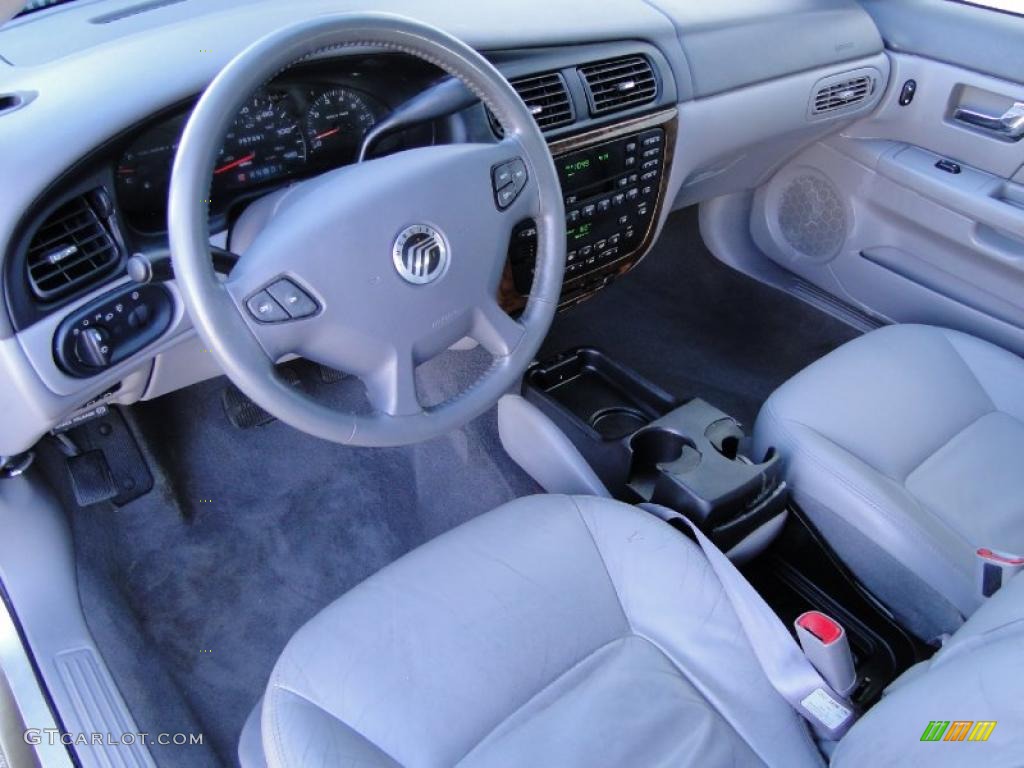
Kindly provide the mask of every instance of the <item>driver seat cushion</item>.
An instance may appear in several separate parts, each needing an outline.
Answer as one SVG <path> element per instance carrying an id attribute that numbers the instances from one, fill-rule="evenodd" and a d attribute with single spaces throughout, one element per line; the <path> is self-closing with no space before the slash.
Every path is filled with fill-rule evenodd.
<path id="1" fill-rule="evenodd" d="M 785 383 L 765 403 L 755 427 L 755 451 L 777 446 L 783 457 L 793 497 L 851 569 L 916 634 L 926 640 L 954 630 L 981 604 L 975 581 L 975 552 L 980 546 L 1024 554 L 1024 477 L 1020 458 L 1024 453 L 1024 361 L 1007 351 L 963 333 L 931 326 L 897 325 L 875 330 L 835 350 Z"/>
<path id="2" fill-rule="evenodd" d="M 823 763 L 803 721 L 768 683 L 720 584 L 697 546 L 666 523 L 635 507 L 596 497 L 538 496 L 517 500 L 460 526 L 394 562 L 323 610 L 292 638 L 275 667 L 263 702 L 260 729 L 268 766 L 647 765 L 719 764 L 817 766 Z"/>

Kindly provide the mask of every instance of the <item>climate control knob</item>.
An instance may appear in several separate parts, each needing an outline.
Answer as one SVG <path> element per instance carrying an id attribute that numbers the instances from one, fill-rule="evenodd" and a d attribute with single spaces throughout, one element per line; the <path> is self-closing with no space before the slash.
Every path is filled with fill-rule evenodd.
<path id="1" fill-rule="evenodd" d="M 80 331 L 77 335 L 74 346 L 74 355 L 80 363 L 91 368 L 106 368 L 110 363 L 110 351 L 109 336 L 105 330 L 99 327 L 89 327 Z"/>

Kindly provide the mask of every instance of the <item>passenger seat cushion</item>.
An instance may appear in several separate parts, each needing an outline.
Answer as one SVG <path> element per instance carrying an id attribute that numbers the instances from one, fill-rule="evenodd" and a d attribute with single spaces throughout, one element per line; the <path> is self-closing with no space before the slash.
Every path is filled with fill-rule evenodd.
<path id="1" fill-rule="evenodd" d="M 759 452 L 774 444 L 782 453 L 795 499 L 827 529 L 833 514 L 877 544 L 965 616 L 979 605 L 974 580 L 974 551 L 980 546 L 1024 552 L 1024 477 L 1018 456 L 1024 455 L 1024 361 L 984 341 L 950 330 L 918 325 L 896 325 L 873 331 L 839 348 L 792 378 L 768 399 L 755 425 L 755 445 Z M 900 615 L 901 586 L 894 582 L 879 595 Z M 938 626 L 932 631 L 950 631 L 956 626 Z M 844 555 L 842 541 L 832 543 Z"/>
<path id="2" fill-rule="evenodd" d="M 926 762 L 928 766 L 987 766 L 1010 768 L 1020 766 L 1024 752 L 1024 703 L 1019 691 L 1024 675 L 1024 579 L 1017 576 L 994 595 L 958 631 L 932 658 L 911 668 L 891 685 L 882 699 L 844 737 L 833 754 L 831 765 L 835 768 L 849 768 L 866 765 L 908 765 Z M 935 744 L 922 744 L 920 738 L 931 720 L 996 721 L 996 725 L 986 742 Z"/>
<path id="3" fill-rule="evenodd" d="M 454 529 L 393 563 L 325 609 L 294 636 L 274 669 L 262 711 L 263 742 L 270 766 L 321 765 L 325 750 L 359 758 L 355 764 L 412 766 L 537 764 L 532 758 L 559 765 L 678 765 L 705 753 L 726 764 L 821 765 L 821 759 L 803 722 L 768 683 L 712 570 L 698 547 L 665 523 L 640 509 L 597 497 L 539 496 L 516 501 Z"/>

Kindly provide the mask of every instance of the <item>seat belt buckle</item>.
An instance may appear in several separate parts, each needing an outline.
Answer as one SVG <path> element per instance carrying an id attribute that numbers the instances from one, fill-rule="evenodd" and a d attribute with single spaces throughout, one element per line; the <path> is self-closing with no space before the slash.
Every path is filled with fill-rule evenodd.
<path id="1" fill-rule="evenodd" d="M 1004 585 L 1013 575 L 1024 569 L 1024 556 L 1016 555 L 987 548 L 979 548 L 976 552 L 978 565 L 977 569 L 978 587 L 983 597 L 990 597 Z"/>
<path id="2" fill-rule="evenodd" d="M 847 696 L 855 687 L 857 680 L 852 654 L 845 630 L 838 622 L 820 611 L 812 610 L 799 615 L 794 623 L 799 643 L 806 657 L 833 690 L 841 696 Z"/>

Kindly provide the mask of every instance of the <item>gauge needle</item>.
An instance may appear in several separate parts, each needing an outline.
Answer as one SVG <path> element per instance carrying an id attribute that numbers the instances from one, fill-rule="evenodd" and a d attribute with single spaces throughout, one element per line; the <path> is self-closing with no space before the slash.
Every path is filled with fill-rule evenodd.
<path id="1" fill-rule="evenodd" d="M 318 134 L 314 138 L 317 140 L 323 139 L 335 134 L 339 132 L 342 129 L 339 127 L 333 128 Z"/>
<path id="2" fill-rule="evenodd" d="M 228 163 L 214 170 L 214 176 L 225 172 L 243 164 L 250 162 L 256 157 L 254 152 Z"/>

